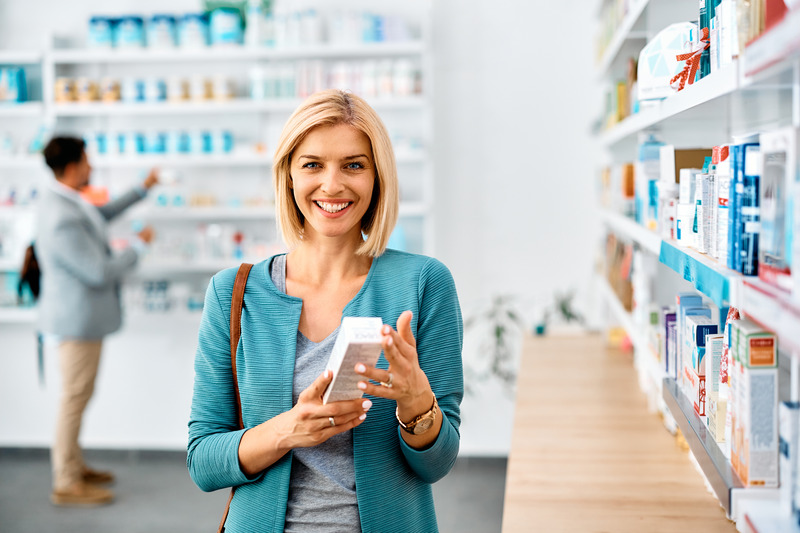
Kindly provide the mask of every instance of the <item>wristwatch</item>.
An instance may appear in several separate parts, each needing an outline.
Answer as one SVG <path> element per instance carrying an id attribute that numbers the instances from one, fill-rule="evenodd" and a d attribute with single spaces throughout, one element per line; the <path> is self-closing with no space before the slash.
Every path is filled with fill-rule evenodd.
<path id="1" fill-rule="evenodd" d="M 434 393 L 434 399 L 432 407 L 427 411 L 419 415 L 409 422 L 403 422 L 399 416 L 399 407 L 396 411 L 396 417 L 401 428 L 408 433 L 414 435 L 419 435 L 423 434 L 433 427 L 438 409 L 438 403 Z"/>

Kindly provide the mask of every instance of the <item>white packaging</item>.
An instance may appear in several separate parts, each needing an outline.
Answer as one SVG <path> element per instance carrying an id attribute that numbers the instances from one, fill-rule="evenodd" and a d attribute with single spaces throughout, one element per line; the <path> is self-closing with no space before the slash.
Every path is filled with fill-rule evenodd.
<path id="1" fill-rule="evenodd" d="M 343 317 L 340 330 L 331 353 L 326 369 L 333 371 L 333 379 L 323 395 L 323 403 L 360 398 L 364 393 L 356 387 L 358 382 L 366 379 L 355 372 L 355 364 L 361 363 L 368 367 L 375 366 L 382 350 L 381 341 L 381 328 L 383 323 L 380 317 Z"/>
<path id="2" fill-rule="evenodd" d="M 789 516 L 795 508 L 795 492 L 797 488 L 798 458 L 797 452 L 798 440 L 798 426 L 800 422 L 800 402 L 780 402 L 779 407 L 779 455 L 780 477 L 780 497 L 781 513 L 785 516 Z"/>

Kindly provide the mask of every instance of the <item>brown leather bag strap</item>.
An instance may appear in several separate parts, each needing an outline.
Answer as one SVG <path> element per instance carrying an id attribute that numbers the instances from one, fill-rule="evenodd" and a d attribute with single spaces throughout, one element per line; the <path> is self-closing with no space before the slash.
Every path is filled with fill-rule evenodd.
<path id="1" fill-rule="evenodd" d="M 241 335 L 241 316 L 245 289 L 248 277 L 253 265 L 248 263 L 244 263 L 240 265 L 234 283 L 231 305 L 230 322 L 230 348 L 232 373 L 237 407 L 238 427 L 244 429 L 236 366 L 236 356 L 238 345 Z M 225 524 L 235 489 L 232 488 L 226 507 L 225 511 L 219 526 L 218 533 L 223 533 L 225 529 Z"/>
<path id="2" fill-rule="evenodd" d="M 238 384 L 236 364 L 236 353 L 241 334 L 241 317 L 245 288 L 250 271 L 253 265 L 248 263 L 243 263 L 240 266 L 235 279 L 231 304 L 230 323 L 230 343 L 231 363 L 237 407 L 238 421 L 240 430 L 244 428 Z"/>

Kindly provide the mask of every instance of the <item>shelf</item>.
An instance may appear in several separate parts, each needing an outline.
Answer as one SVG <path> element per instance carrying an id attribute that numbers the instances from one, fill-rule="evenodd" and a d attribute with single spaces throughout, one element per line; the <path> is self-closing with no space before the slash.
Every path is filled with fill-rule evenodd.
<path id="1" fill-rule="evenodd" d="M 181 208 L 169 207 L 153 207 L 132 211 L 126 214 L 125 218 L 161 221 L 178 221 L 182 220 L 191 221 L 218 220 L 268 220 L 276 218 L 274 208 L 270 206 L 254 207 L 216 207 L 185 207 Z"/>
<path id="2" fill-rule="evenodd" d="M 0 169 L 47 169 L 44 159 L 39 153 L 35 155 L 13 156 L 0 156 Z"/>
<path id="3" fill-rule="evenodd" d="M 710 433 L 707 427 L 695 412 L 691 404 L 681 392 L 675 380 L 670 378 L 664 378 L 662 390 L 663 398 L 681 430 L 688 444 L 710 485 L 728 516 L 732 516 L 732 506 L 733 496 L 732 491 L 744 488 L 741 482 Z"/>
<path id="4" fill-rule="evenodd" d="M 89 102 L 59 103 L 54 105 L 54 114 L 58 117 L 84 117 L 140 115 L 183 115 L 206 114 L 251 113 L 265 112 L 288 113 L 293 111 L 302 103 L 302 99 L 255 100 L 244 98 L 223 101 L 175 102 L 164 101 L 160 102 L 137 102 L 133 103 L 123 102 Z M 422 108 L 425 100 L 419 96 L 397 98 L 383 98 L 367 99 L 376 110 L 401 110 Z"/>
<path id="5" fill-rule="evenodd" d="M 54 64 L 139 63 L 165 63 L 231 61 L 276 60 L 330 58 L 360 58 L 419 55 L 424 51 L 424 44 L 419 41 L 372 43 L 346 45 L 323 44 L 321 45 L 279 49 L 262 47 L 236 46 L 220 48 L 157 50 L 146 49 L 134 50 L 117 50 L 71 49 L 55 50 L 51 53 Z"/>
<path id="6" fill-rule="evenodd" d="M 0 102 L 0 118 L 5 117 L 37 117 L 43 114 L 43 106 L 42 102 L 31 101 L 33 102 L 10 103 L 12 102 Z"/>
<path id="7" fill-rule="evenodd" d="M 272 156 L 266 154 L 246 153 L 212 154 L 144 154 L 112 156 L 95 155 L 91 157 L 91 163 L 94 168 L 103 169 L 166 167 L 249 167 L 272 166 Z"/>
<path id="8" fill-rule="evenodd" d="M 632 241 L 637 244 L 643 249 L 651 253 L 656 254 L 660 254 L 662 240 L 656 233 L 651 231 L 639 224 L 634 220 L 628 217 L 603 209 L 600 214 L 603 221 L 618 237 Z"/>
<path id="9" fill-rule="evenodd" d="M 0 307 L 0 324 L 12 324 L 35 323 L 37 316 L 35 308 L 1 307 Z"/>
<path id="10" fill-rule="evenodd" d="M 0 65 L 31 65 L 40 63 L 42 59 L 43 55 L 41 52 L 35 51 L 16 51 L 7 50 L 3 51 L 0 51 Z"/>
<path id="11" fill-rule="evenodd" d="M 597 77 L 601 78 L 606 75 L 610 66 L 616 58 L 620 50 L 626 41 L 633 39 L 646 40 L 646 35 L 637 33 L 632 31 L 644 12 L 650 0 L 639 0 L 636 4 L 629 7 L 629 11 L 617 29 L 612 39 L 606 47 L 597 69 Z"/>
<path id="12" fill-rule="evenodd" d="M 137 278 L 151 278 L 161 276 L 166 276 L 188 274 L 205 274 L 212 275 L 222 270 L 247 262 L 255 264 L 261 260 L 257 258 L 246 258 L 241 260 L 233 259 L 206 260 L 168 261 L 159 262 L 155 261 L 146 261 L 142 263 L 140 268 L 132 275 Z"/>
<path id="13" fill-rule="evenodd" d="M 645 108 L 637 114 L 630 116 L 614 127 L 601 134 L 600 138 L 602 145 L 611 146 L 650 127 L 669 119 L 672 119 L 693 108 L 713 102 L 735 91 L 739 86 L 739 66 L 737 62 L 733 63 L 707 76 L 691 85 L 687 85 L 685 89 L 666 98 L 661 102 Z"/>
<path id="14" fill-rule="evenodd" d="M 741 530 L 745 533 L 800 533 L 800 526 L 795 518 L 787 514 L 782 509 L 780 503 L 775 501 L 751 502 L 744 514 L 745 527 Z"/>
<path id="15" fill-rule="evenodd" d="M 791 350 L 800 357 L 800 302 L 793 301 L 790 295 L 756 278 L 743 278 L 740 297 L 740 308 L 747 316 L 764 327 L 778 334 L 780 350 Z"/>
<path id="16" fill-rule="evenodd" d="M 692 283 L 697 290 L 709 298 L 720 308 L 724 307 L 732 303 L 736 304 L 739 302 L 731 302 L 731 281 L 737 282 L 744 276 L 727 268 L 708 256 L 691 249 L 678 246 L 674 241 L 663 241 L 659 258 L 662 263 L 681 275 L 686 280 Z"/>
<path id="17" fill-rule="evenodd" d="M 748 45 L 743 55 L 743 71 L 745 76 L 753 76 L 773 67 L 779 67 L 791 68 L 792 60 L 800 56 L 800 10 L 788 11 L 783 20 Z"/>

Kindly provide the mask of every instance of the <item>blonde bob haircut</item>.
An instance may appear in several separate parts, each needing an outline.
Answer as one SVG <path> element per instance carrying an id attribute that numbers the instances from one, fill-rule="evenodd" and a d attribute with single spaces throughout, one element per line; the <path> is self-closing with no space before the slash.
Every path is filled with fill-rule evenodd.
<path id="1" fill-rule="evenodd" d="M 273 160 L 273 178 L 278 226 L 284 241 L 291 250 L 302 242 L 304 227 L 304 217 L 295 202 L 292 190 L 291 164 L 294 151 L 312 129 L 321 126 L 349 125 L 365 134 L 370 141 L 375 165 L 375 178 L 371 202 L 361 222 L 361 229 L 366 238 L 356 251 L 360 255 L 377 257 L 385 251 L 388 241 L 397 221 L 399 206 L 398 179 L 395 158 L 387 130 L 377 113 L 361 98 L 351 93 L 339 90 L 324 90 L 311 95 L 289 118 L 282 131 Z"/>

